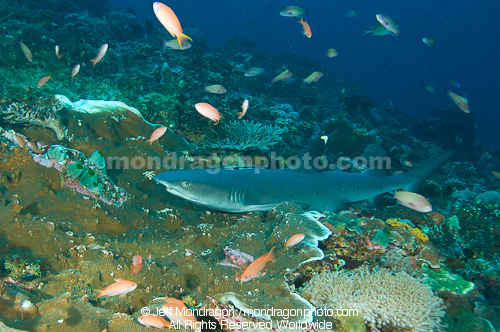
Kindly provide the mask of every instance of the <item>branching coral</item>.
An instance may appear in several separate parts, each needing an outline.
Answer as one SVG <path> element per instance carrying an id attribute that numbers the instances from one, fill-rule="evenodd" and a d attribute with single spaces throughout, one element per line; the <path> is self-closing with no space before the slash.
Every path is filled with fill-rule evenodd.
<path id="1" fill-rule="evenodd" d="M 0 111 L 0 114 L 5 121 L 14 124 L 23 124 L 36 125 L 52 129 L 56 134 L 58 139 L 61 140 L 66 136 L 66 128 L 61 123 L 60 117 L 57 113 L 64 106 L 58 102 L 45 105 L 29 105 L 22 103 L 13 102 L 4 110 Z"/>
<path id="2" fill-rule="evenodd" d="M 277 126 L 268 125 L 264 125 L 260 123 L 255 123 L 252 121 L 242 120 L 244 121 L 237 121 L 231 122 L 223 128 L 228 136 L 223 140 L 211 144 L 212 147 L 226 149 L 233 149 L 242 151 L 247 150 L 269 150 L 274 145 L 278 143 L 281 139 L 280 135 L 285 131 Z"/>
<path id="3" fill-rule="evenodd" d="M 385 268 L 371 273 L 363 268 L 355 270 L 348 272 L 341 271 L 337 272 L 326 271 L 314 276 L 302 291 L 302 295 L 308 299 L 317 307 L 325 307 L 333 309 L 347 309 L 357 310 L 358 314 L 374 329 L 378 330 L 384 326 L 395 328 L 409 329 L 414 332 L 428 332 L 441 330 L 440 320 L 445 314 L 441 305 L 443 301 L 433 294 L 432 290 L 421 280 L 414 278 L 403 272 L 394 274 Z"/>

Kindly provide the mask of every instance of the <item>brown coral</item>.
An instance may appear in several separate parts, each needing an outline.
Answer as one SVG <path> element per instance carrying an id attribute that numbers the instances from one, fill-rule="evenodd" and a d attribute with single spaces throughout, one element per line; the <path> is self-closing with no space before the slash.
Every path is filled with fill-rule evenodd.
<path id="1" fill-rule="evenodd" d="M 51 129 L 56 133 L 58 139 L 61 140 L 66 136 L 66 128 L 61 123 L 60 116 L 56 113 L 64 107 L 61 103 L 57 102 L 44 105 L 29 105 L 22 103 L 12 102 L 7 108 L 7 109 L 0 112 L 4 120 L 14 124 L 27 124 L 40 126 Z"/>

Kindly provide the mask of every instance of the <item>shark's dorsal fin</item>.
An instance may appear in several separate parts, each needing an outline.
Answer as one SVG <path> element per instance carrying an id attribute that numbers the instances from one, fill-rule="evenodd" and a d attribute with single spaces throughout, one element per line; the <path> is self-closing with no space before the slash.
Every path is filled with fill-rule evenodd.
<path id="1" fill-rule="evenodd" d="M 326 144 L 328 140 L 328 136 L 325 135 L 317 138 L 310 144 L 308 148 L 303 151 L 301 156 L 297 162 L 298 164 L 291 166 L 295 166 L 295 169 L 302 171 L 312 171 L 316 172 L 325 170 L 327 167 L 321 163 L 323 162 L 327 163 L 327 160 L 320 160 L 323 154 Z"/>

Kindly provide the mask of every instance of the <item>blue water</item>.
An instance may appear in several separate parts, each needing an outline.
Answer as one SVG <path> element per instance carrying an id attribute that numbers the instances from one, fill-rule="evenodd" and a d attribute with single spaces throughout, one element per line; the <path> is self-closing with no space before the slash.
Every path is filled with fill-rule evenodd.
<path id="1" fill-rule="evenodd" d="M 448 87 L 462 96 L 463 92 L 449 84 L 451 80 L 459 82 L 467 95 L 471 111 L 477 124 L 477 136 L 484 145 L 498 146 L 497 131 L 500 127 L 499 106 L 500 102 L 499 91 L 500 64 L 498 60 L 500 33 L 496 24 L 500 11 L 500 1 L 405 0 L 303 1 L 279 1 L 176 0 L 164 2 L 174 10 L 184 28 L 193 27 L 201 31 L 213 47 L 224 45 L 228 38 L 236 37 L 255 40 L 259 49 L 270 53 L 283 54 L 285 66 L 287 52 L 293 51 L 315 60 L 327 68 L 340 79 L 354 81 L 360 84 L 377 104 L 392 103 L 395 108 L 417 117 L 425 116 L 435 105 L 452 105 L 451 100 L 444 93 Z M 404 32 L 399 40 L 389 35 L 376 37 L 364 36 L 362 31 L 375 23 L 377 13 L 382 13 L 391 17 Z M 142 23 L 146 18 L 160 26 L 152 10 L 152 1 L 110 0 L 111 4 L 125 10 L 130 7 L 137 11 L 137 19 Z M 309 9 L 309 22 L 313 35 L 310 40 L 301 34 L 301 26 L 296 18 L 280 17 L 279 12 L 288 5 L 302 6 Z M 432 49 L 420 40 L 428 34 L 437 37 L 437 44 Z M 336 48 L 340 55 L 333 59 L 325 58 L 326 48 Z M 424 89 L 425 84 L 436 86 L 437 94 L 432 94 Z M 349 10 L 357 11 L 358 16 L 353 18 L 344 17 Z M 165 37 L 169 37 L 167 31 L 163 29 Z"/>

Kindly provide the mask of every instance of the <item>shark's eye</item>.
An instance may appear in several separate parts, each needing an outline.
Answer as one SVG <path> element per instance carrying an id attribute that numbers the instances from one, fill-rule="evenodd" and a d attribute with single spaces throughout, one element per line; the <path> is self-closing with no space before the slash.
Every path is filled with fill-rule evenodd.
<path id="1" fill-rule="evenodd" d="M 181 185 L 185 188 L 188 188 L 190 186 L 190 182 L 188 181 L 183 181 Z"/>

